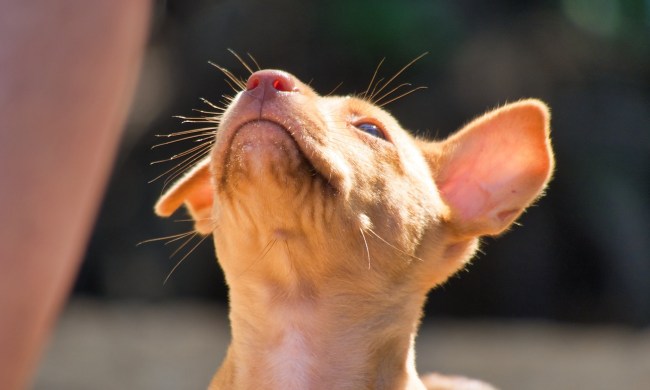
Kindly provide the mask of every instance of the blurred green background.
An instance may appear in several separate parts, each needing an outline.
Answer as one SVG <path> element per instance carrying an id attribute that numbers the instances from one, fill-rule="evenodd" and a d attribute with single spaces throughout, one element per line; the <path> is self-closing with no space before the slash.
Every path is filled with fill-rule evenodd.
<path id="1" fill-rule="evenodd" d="M 207 109 L 199 98 L 217 102 L 232 91 L 209 61 L 222 65 L 243 78 L 248 73 L 226 49 L 252 54 L 262 67 L 286 69 L 325 95 L 342 82 L 336 94 L 363 92 L 381 58 L 386 58 L 381 74 L 388 77 L 423 52 L 430 53 L 407 70 L 398 80 L 427 87 L 386 107 L 408 129 L 440 139 L 475 116 L 498 105 L 526 97 L 538 97 L 552 106 L 552 129 L 558 169 L 547 195 L 520 220 L 521 225 L 500 238 L 486 239 L 482 250 L 470 268 L 430 295 L 426 316 L 462 318 L 524 318 L 586 323 L 615 323 L 639 326 L 650 324 L 650 1 L 642 0 L 477 1 L 374 0 L 288 1 L 219 0 L 157 1 L 150 41 L 136 99 L 101 212 L 73 293 L 113 301 L 161 302 L 180 298 L 226 302 L 226 290 L 209 240 L 198 246 L 163 286 L 163 280 L 185 252 L 170 258 L 175 246 L 153 243 L 135 247 L 139 241 L 190 230 L 190 223 L 156 219 L 151 209 L 162 188 L 162 182 L 147 183 L 172 166 L 149 164 L 186 149 L 189 144 L 151 149 L 159 140 L 154 136 L 190 128 L 172 115 L 192 115 L 192 108 Z"/>

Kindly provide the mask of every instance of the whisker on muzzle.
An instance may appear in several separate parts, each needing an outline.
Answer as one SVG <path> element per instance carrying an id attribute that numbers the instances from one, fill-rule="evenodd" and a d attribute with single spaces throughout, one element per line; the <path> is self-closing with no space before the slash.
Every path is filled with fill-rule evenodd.
<path id="1" fill-rule="evenodd" d="M 368 270 L 372 269 L 371 268 L 371 259 L 368 244 L 364 233 L 363 228 L 359 228 L 359 231 L 363 240 L 366 254 L 368 262 Z"/>
<path id="2" fill-rule="evenodd" d="M 389 242 L 383 238 L 373 230 L 371 228 L 367 228 L 367 231 L 394 250 L 401 254 L 418 261 L 424 261 L 424 260 L 414 255 L 408 253 L 397 247 Z"/>
<path id="3" fill-rule="evenodd" d="M 205 235 L 181 258 L 171 270 L 163 281 L 163 285 L 165 285 L 175 271 L 189 256 L 194 250 L 206 240 L 206 238 L 210 237 L 209 235 Z M 198 233 L 194 233 L 178 248 L 174 252 L 170 257 L 170 258 L 174 256 L 181 249 L 191 242 L 195 237 L 199 235 Z"/>
<path id="4" fill-rule="evenodd" d="M 253 266 L 254 266 L 265 257 L 266 257 L 271 250 L 273 248 L 277 241 L 277 239 L 273 239 L 269 241 L 266 244 L 263 248 L 261 253 L 240 273 L 235 277 L 235 279 L 239 279 L 240 278 L 251 270 Z"/>

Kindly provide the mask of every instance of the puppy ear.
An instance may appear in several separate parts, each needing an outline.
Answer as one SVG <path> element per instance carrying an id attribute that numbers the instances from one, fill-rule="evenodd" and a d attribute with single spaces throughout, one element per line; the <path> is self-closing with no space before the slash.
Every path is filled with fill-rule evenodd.
<path id="1" fill-rule="evenodd" d="M 159 198 L 154 208 L 156 215 L 163 217 L 167 217 L 174 213 L 184 203 L 195 223 L 195 230 L 201 234 L 208 234 L 212 232 L 211 217 L 211 213 L 213 205 L 213 192 L 209 167 L 211 158 L 207 157 L 201 161 L 189 171 Z"/>
<path id="2" fill-rule="evenodd" d="M 476 119 L 436 147 L 437 154 L 433 168 L 436 182 L 443 200 L 449 208 L 448 220 L 461 235 L 496 235 L 507 229 L 542 192 L 551 177 L 554 163 L 549 136 L 549 110 L 545 104 L 536 100 L 523 100 L 494 110 Z"/>

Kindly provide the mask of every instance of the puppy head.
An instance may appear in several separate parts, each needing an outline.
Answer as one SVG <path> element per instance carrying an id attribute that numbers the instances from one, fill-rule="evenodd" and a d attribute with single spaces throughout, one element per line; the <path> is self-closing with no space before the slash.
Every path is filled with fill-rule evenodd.
<path id="1" fill-rule="evenodd" d="M 195 166 L 160 198 L 154 209 L 160 216 L 168 216 L 184 204 L 195 221 L 200 234 L 214 234 L 218 257 L 227 277 L 244 273 L 281 280 L 331 278 L 361 285 L 363 280 L 417 280 L 424 290 L 443 281 L 463 266 L 475 249 L 477 236 L 501 234 L 541 193 L 551 176 L 553 161 L 549 138 L 549 115 L 545 104 L 535 100 L 526 100 L 501 107 L 478 118 L 442 142 L 418 140 L 409 135 L 390 114 L 365 99 L 353 97 L 322 97 L 290 74 L 272 69 L 251 74 L 244 90 L 238 94 L 221 117 L 211 154 Z"/>

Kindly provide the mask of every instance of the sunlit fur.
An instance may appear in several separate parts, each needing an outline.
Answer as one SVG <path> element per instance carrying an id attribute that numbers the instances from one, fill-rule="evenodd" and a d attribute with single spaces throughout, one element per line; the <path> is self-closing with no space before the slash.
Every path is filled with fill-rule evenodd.
<path id="1" fill-rule="evenodd" d="M 413 343 L 427 292 L 466 265 L 478 246 L 478 236 L 503 232 L 542 191 L 550 177 L 553 161 L 549 145 L 549 114 L 542 102 L 527 100 L 508 105 L 474 121 L 443 143 L 413 139 L 390 114 L 362 97 L 322 97 L 288 73 L 272 71 L 292 81 L 292 91 L 275 91 L 267 85 L 238 93 L 221 116 L 209 153 L 163 195 L 156 206 L 158 215 L 168 216 L 184 203 L 195 220 L 197 232 L 213 235 L 219 264 L 223 268 L 230 291 L 230 317 L 233 337 L 226 359 L 210 385 L 210 389 L 426 389 L 415 370 Z M 428 389 L 491 388 L 487 385 L 462 379 L 431 376 L 425 381 Z M 362 132 L 354 125 L 368 121 L 382 128 L 386 140 Z M 366 95 L 382 95 L 367 91 Z"/>

